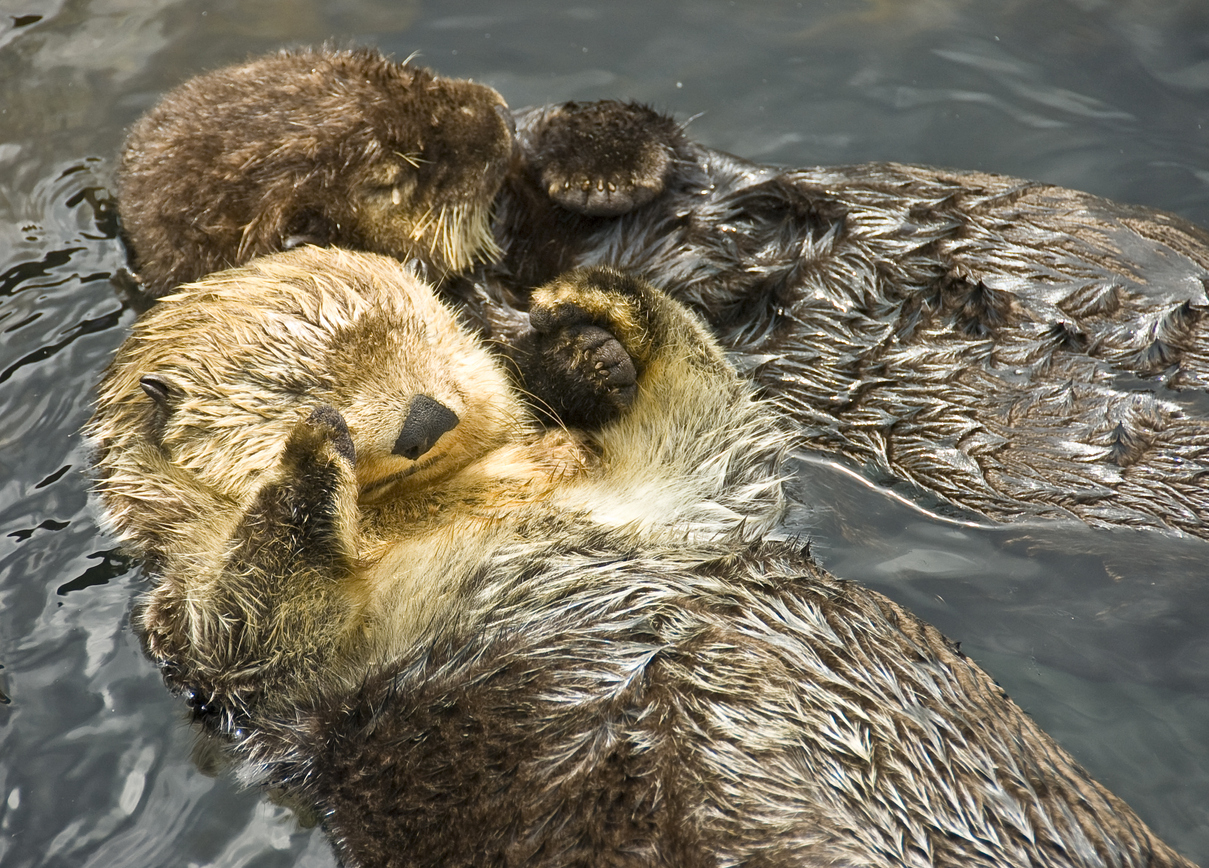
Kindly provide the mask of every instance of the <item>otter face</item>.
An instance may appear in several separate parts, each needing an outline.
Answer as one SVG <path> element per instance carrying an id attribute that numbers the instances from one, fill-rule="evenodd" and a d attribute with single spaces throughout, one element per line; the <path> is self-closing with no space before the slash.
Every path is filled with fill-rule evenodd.
<path id="1" fill-rule="evenodd" d="M 398 262 L 385 257 L 307 246 L 213 275 L 163 300 L 139 320 L 104 377 L 89 434 L 97 445 L 98 489 L 121 535 L 139 545 L 149 544 L 163 528 L 142 528 L 139 515 L 188 522 L 216 502 L 245 504 L 278 461 L 292 429 L 322 405 L 336 409 L 347 422 L 363 502 L 422 491 L 520 435 L 526 417 L 497 363 L 420 281 Z"/>
<path id="2" fill-rule="evenodd" d="M 423 90 L 422 112 L 400 110 L 379 133 L 383 144 L 367 151 L 364 165 L 356 168 L 356 186 L 348 192 L 355 209 L 351 218 L 367 249 L 386 253 L 402 259 L 415 255 L 438 272 L 433 277 L 468 269 L 475 263 L 500 256 L 491 229 L 491 205 L 504 180 L 513 149 L 513 121 L 502 98 L 490 88 L 467 81 L 421 77 L 411 88 Z"/>
<path id="3" fill-rule="evenodd" d="M 425 69 L 389 61 L 374 51 L 315 51 L 281 52 L 196 77 L 173 91 L 135 125 L 124 146 L 117 178 L 119 207 L 125 232 L 147 295 L 158 298 L 181 284 L 259 256 L 309 243 L 369 251 L 423 263 L 434 279 L 499 255 L 490 228 L 490 208 L 513 158 L 514 125 L 502 97 L 490 87 L 467 81 L 440 78 Z"/>

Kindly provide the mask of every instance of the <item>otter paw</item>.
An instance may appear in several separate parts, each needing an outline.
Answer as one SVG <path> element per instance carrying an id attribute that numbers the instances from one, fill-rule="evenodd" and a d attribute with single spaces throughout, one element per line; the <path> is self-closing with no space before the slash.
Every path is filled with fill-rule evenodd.
<path id="1" fill-rule="evenodd" d="M 603 101 L 594 103 L 567 103 L 550 112 L 538 134 L 533 153 L 533 163 L 543 188 L 551 199 L 567 209 L 590 216 L 619 216 L 655 199 L 665 189 L 673 164 L 673 148 L 681 133 L 672 119 L 641 105 Z"/>
<path id="2" fill-rule="evenodd" d="M 636 394 L 637 374 L 633 361 L 617 339 L 607 331 L 596 325 L 581 323 L 567 326 L 548 336 L 542 354 L 550 384 L 557 383 L 561 393 L 558 397 L 557 411 L 560 418 L 580 424 L 601 424 L 627 410 L 633 402 Z"/>
<path id="3" fill-rule="evenodd" d="M 642 281 L 611 269 L 598 267 L 573 270 L 534 291 L 529 313 L 532 332 L 523 343 L 520 364 L 528 391 L 534 396 L 538 409 L 569 425 L 601 425 L 628 409 L 636 399 L 638 378 L 652 356 L 655 330 L 649 320 L 650 301 L 648 294 L 656 292 Z"/>
<path id="4" fill-rule="evenodd" d="M 645 295 L 653 290 L 643 282 L 627 274 L 603 267 L 573 269 L 539 288 L 532 293 L 529 315 L 531 324 L 536 331 L 547 334 L 581 324 L 593 324 L 611 334 L 619 341 L 625 352 L 641 368 L 647 361 L 652 348 L 653 336 L 647 312 L 650 306 Z"/>
<path id="5" fill-rule="evenodd" d="M 325 463 L 333 459 L 340 459 L 354 466 L 356 461 L 355 448 L 348 426 L 343 417 L 335 408 L 325 404 L 317 406 L 307 418 L 298 422 L 287 443 L 283 460 L 301 469 L 307 465 L 317 463 Z"/>

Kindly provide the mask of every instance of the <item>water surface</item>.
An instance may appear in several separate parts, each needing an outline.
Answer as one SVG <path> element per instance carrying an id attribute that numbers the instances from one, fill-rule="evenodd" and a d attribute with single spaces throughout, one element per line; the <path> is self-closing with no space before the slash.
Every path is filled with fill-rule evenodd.
<path id="1" fill-rule="evenodd" d="M 289 44 L 369 44 L 496 87 L 513 106 L 606 96 L 644 100 L 689 120 L 692 136 L 752 159 L 800 166 L 888 159 L 1001 172 L 1056 183 L 1209 221 L 1209 7 L 1196 0 L 881 0 L 834 2 L 618 2 L 603 4 L 271 0 L 255 4 L 162 0 L 0 0 L 0 665 L 0 862 L 7 866 L 332 866 L 322 835 L 300 827 L 289 811 L 200 770 L 182 714 L 130 637 L 127 613 L 144 580 L 115 550 L 87 496 L 86 458 L 77 433 L 90 413 L 91 385 L 133 321 L 109 280 L 124 263 L 109 197 L 113 159 L 127 126 L 168 88 L 194 73 Z M 872 584 L 939 626 L 994 675 L 1047 730 L 1182 853 L 1209 864 L 1209 544 L 1167 536 L 1069 526 L 983 527 L 947 522 L 827 461 L 807 456 L 798 466 L 793 524 L 833 573 Z"/>

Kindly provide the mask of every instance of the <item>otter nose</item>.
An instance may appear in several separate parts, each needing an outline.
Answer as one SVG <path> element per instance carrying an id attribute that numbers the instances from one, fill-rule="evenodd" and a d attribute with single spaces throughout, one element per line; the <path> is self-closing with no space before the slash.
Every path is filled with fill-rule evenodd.
<path id="1" fill-rule="evenodd" d="M 417 459 L 430 450 L 441 436 L 458 424 L 459 418 L 454 412 L 439 402 L 428 396 L 419 393 L 412 400 L 400 434 L 392 450 L 394 454 L 413 460 Z"/>

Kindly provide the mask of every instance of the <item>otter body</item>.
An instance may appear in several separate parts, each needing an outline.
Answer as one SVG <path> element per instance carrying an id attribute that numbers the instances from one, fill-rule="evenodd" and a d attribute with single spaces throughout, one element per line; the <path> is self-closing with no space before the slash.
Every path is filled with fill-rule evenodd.
<path id="1" fill-rule="evenodd" d="M 115 526 L 157 575 L 135 618 L 147 651 L 207 725 L 228 736 L 245 778 L 283 788 L 319 814 L 347 866 L 483 864 L 570 865 L 1185 865 L 1129 809 L 1094 782 L 940 634 L 881 596 L 829 577 L 793 544 L 768 538 L 782 507 L 778 475 L 786 438 L 695 317 L 663 294 L 615 271 L 592 269 L 566 274 L 534 292 L 525 352 L 534 367 L 552 365 L 610 407 L 579 430 L 542 429 L 525 411 L 496 364 L 408 270 L 379 256 L 303 248 L 213 276 L 162 301 L 140 321 L 105 376 L 90 433 L 96 445 L 100 493 Z M 249 326 L 234 333 L 227 322 L 235 310 Z"/>
<path id="2" fill-rule="evenodd" d="M 97 411 L 89 425 L 100 496 L 119 538 L 161 578 L 139 618 L 151 655 L 172 667 L 173 676 L 233 714 L 309 683 L 314 669 L 287 656 L 305 648 L 356 681 L 370 664 L 364 654 L 393 660 L 395 641 L 443 624 L 449 595 L 502 543 L 584 521 L 599 529 L 626 528 L 635 542 L 764 532 L 778 521 L 782 503 L 778 465 L 785 439 L 722 358 L 701 324 L 660 293 L 614 272 L 596 271 L 549 285 L 528 346 L 536 375 L 565 368 L 564 382 L 614 407 L 593 416 L 594 434 L 541 427 L 523 406 L 502 366 L 409 269 L 386 257 L 306 246 L 215 275 L 162 300 L 140 319 L 101 381 Z M 292 582 L 301 590 L 290 605 L 264 612 L 261 606 Z M 346 581 L 295 578 L 344 571 Z M 301 635 L 314 627 L 331 641 Z"/>
<path id="3" fill-rule="evenodd" d="M 643 124 L 667 152 L 663 192 L 625 214 L 606 219 L 574 212 L 575 200 L 557 189 L 559 155 L 578 150 L 566 142 L 602 113 L 647 118 L 648 109 L 615 103 L 572 104 L 518 113 L 519 164 L 501 193 L 496 236 L 506 253 L 496 280 L 521 291 L 567 268 L 604 263 L 631 271 L 665 289 L 707 319 L 715 334 L 796 426 L 802 446 L 844 455 L 877 479 L 909 484 L 959 507 L 1001 521 L 1075 516 L 1090 524 L 1169 529 L 1209 537 L 1209 420 L 1203 395 L 1209 384 L 1209 233 L 1169 214 L 1115 203 L 1079 192 L 1002 176 L 887 163 L 795 170 L 761 166 L 698 145 L 651 119 Z"/>

